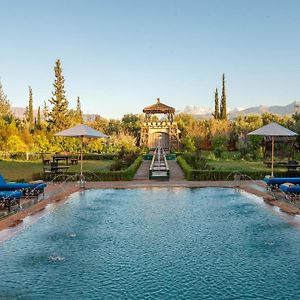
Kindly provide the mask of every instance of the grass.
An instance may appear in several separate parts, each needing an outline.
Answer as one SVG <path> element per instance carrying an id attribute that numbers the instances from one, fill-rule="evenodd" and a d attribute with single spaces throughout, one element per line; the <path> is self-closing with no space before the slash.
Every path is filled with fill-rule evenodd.
<path id="1" fill-rule="evenodd" d="M 6 180 L 11 181 L 23 180 L 26 181 L 32 180 L 32 174 L 35 173 L 43 172 L 43 166 L 41 161 L 8 161 L 2 160 L 4 161 L 0 161 L 0 173 Z M 89 171 L 93 172 L 101 170 L 109 170 L 109 168 L 114 161 L 112 160 L 89 160 L 83 162 L 83 171 Z M 77 165 L 70 165 L 69 172 L 80 172 L 80 163 Z"/>
<path id="2" fill-rule="evenodd" d="M 271 171 L 271 169 L 265 165 L 262 161 L 253 161 L 233 160 L 228 160 L 224 161 L 208 161 L 209 166 L 216 169 L 217 170 L 240 171 L 250 170 L 257 171 Z M 285 171 L 288 169 L 284 168 L 279 168 L 277 167 L 273 169 L 276 170 L 281 171 Z"/>

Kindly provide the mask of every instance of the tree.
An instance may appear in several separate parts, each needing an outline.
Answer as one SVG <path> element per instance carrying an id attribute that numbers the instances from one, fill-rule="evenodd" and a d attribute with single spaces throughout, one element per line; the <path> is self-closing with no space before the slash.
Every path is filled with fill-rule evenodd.
<path id="1" fill-rule="evenodd" d="M 80 98 L 78 96 L 77 101 L 77 105 L 75 115 L 75 120 L 76 124 L 82 124 L 83 122 L 83 116 L 81 108 Z"/>
<path id="2" fill-rule="evenodd" d="M 225 75 L 223 72 L 222 81 L 222 92 L 220 108 L 220 119 L 227 120 L 227 107 L 226 100 L 225 83 Z"/>
<path id="3" fill-rule="evenodd" d="M 214 113 L 213 115 L 215 119 L 220 119 L 219 103 L 218 90 L 216 87 L 215 96 L 215 108 Z"/>
<path id="4" fill-rule="evenodd" d="M 30 128 L 33 128 L 34 122 L 33 105 L 33 98 L 32 89 L 30 85 L 29 87 L 29 95 L 28 106 L 26 108 L 25 117 L 26 121 L 29 125 Z"/>
<path id="5" fill-rule="evenodd" d="M 132 114 L 125 114 L 122 119 L 122 124 L 124 132 L 126 132 L 132 135 L 136 138 L 137 138 L 141 129 L 141 121 L 139 116 L 131 113 Z"/>
<path id="6" fill-rule="evenodd" d="M 44 101 L 43 108 L 43 119 L 46 121 L 48 119 L 49 115 L 49 107 L 47 105 L 46 101 Z"/>
<path id="7" fill-rule="evenodd" d="M 69 127 L 70 124 L 68 110 L 68 101 L 66 98 L 64 85 L 65 81 L 62 71 L 60 60 L 58 59 L 55 64 L 54 70 L 55 72 L 55 81 L 53 85 L 55 90 L 52 93 L 52 98 L 48 100 L 52 104 L 52 109 L 49 113 L 48 119 L 49 127 L 50 132 L 57 132 Z"/>
<path id="8" fill-rule="evenodd" d="M 5 118 L 10 118 L 12 115 L 11 109 L 10 102 L 7 97 L 7 96 L 4 92 L 3 87 L 1 81 L 0 82 L 0 117 Z"/>
<path id="9" fill-rule="evenodd" d="M 41 129 L 41 115 L 40 106 L 38 107 L 37 118 L 35 123 L 35 127 L 38 129 Z"/>

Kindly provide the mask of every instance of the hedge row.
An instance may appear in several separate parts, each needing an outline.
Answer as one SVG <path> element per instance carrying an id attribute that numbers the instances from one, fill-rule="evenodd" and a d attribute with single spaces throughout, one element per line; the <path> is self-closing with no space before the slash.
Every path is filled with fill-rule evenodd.
<path id="1" fill-rule="evenodd" d="M 176 159 L 179 165 L 183 171 L 186 179 L 193 181 L 212 181 L 229 180 L 233 180 L 235 175 L 238 174 L 242 175 L 240 179 L 248 179 L 259 180 L 263 179 L 266 175 L 270 175 L 270 171 L 260 171 L 244 170 L 240 172 L 236 171 L 237 172 L 226 170 L 201 170 L 193 169 L 185 160 L 181 155 Z M 273 176 L 279 177 L 283 177 L 290 176 L 287 171 L 276 171 Z"/>
<path id="2" fill-rule="evenodd" d="M 136 172 L 140 166 L 142 162 L 142 158 L 140 155 L 127 169 L 119 171 L 110 171 L 88 172 L 84 172 L 84 176 L 86 181 L 128 181 L 133 179 Z M 73 180 L 78 180 L 79 178 L 79 174 L 74 172 L 69 172 L 61 176 L 58 176 L 57 180 L 66 180 L 71 177 L 69 176 L 74 176 Z M 36 180 L 40 179 L 44 179 L 44 175 L 43 173 L 37 173 L 33 174 L 33 179 Z M 47 180 L 54 180 L 53 176 L 52 174 L 50 179 L 50 177 L 45 178 Z"/>
<path id="3" fill-rule="evenodd" d="M 24 160 L 28 160 L 32 161 L 41 160 L 42 158 L 42 153 L 11 152 L 0 152 L 0 159 Z M 109 154 L 89 153 L 83 154 L 83 159 L 86 160 L 114 160 L 118 158 L 118 154 Z M 80 154 L 69 153 L 67 154 L 69 158 L 78 158 Z M 56 153 L 44 153 L 45 158 L 50 158 Z"/>

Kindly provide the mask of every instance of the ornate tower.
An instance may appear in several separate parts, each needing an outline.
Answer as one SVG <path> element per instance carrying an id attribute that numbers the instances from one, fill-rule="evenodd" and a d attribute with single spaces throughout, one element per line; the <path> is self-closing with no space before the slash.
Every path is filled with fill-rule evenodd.
<path id="1" fill-rule="evenodd" d="M 174 119 L 175 109 L 160 102 L 160 98 L 157 98 L 157 103 L 153 105 L 147 107 L 143 109 L 143 113 L 145 113 L 145 121 L 142 125 L 141 132 L 141 145 L 146 146 L 151 149 L 155 148 L 159 143 L 164 149 L 169 150 L 172 148 L 177 148 L 179 145 L 179 134 L 180 132 Z M 157 114 L 162 114 L 166 115 L 166 120 L 153 122 L 151 119 L 152 115 L 156 115 Z"/>

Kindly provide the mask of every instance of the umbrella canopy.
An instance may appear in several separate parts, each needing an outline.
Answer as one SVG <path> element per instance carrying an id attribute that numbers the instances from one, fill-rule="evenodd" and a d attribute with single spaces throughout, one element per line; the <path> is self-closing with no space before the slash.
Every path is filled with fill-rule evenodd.
<path id="1" fill-rule="evenodd" d="M 253 135 L 268 136 L 273 137 L 271 136 L 278 137 L 296 137 L 298 134 L 278 124 L 274 122 L 269 124 L 268 124 L 252 132 L 248 133 L 248 135 Z"/>
<path id="2" fill-rule="evenodd" d="M 249 133 L 247 134 L 250 135 L 255 135 L 264 136 L 270 138 L 272 142 L 272 149 L 271 170 L 271 176 L 273 176 L 274 156 L 274 140 L 285 138 L 295 138 L 298 134 L 274 122 L 271 123 L 266 125 L 260 128 Z"/>
<path id="3" fill-rule="evenodd" d="M 55 136 L 72 137 L 77 137 L 96 138 L 108 138 L 108 136 L 86 125 L 82 124 L 81 124 L 65 130 L 64 130 L 55 134 Z"/>
<path id="4" fill-rule="evenodd" d="M 83 146 L 83 138 L 108 138 L 108 136 L 86 125 L 82 124 L 81 124 L 79 125 L 78 125 L 54 134 L 55 136 L 68 137 L 74 137 L 81 138 L 81 147 L 80 154 L 81 160 L 80 158 L 81 164 L 80 177 L 80 181 L 82 186 L 84 185 L 83 176 L 83 154 L 82 150 Z"/>

